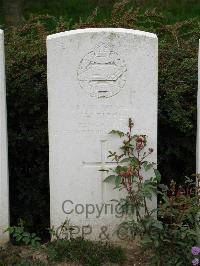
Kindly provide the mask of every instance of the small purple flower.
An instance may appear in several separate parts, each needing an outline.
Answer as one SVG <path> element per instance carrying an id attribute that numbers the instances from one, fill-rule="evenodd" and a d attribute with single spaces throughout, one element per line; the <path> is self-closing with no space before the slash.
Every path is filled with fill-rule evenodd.
<path id="1" fill-rule="evenodd" d="M 199 259 L 196 258 L 192 260 L 192 265 L 194 266 L 199 265 Z"/>
<path id="2" fill-rule="evenodd" d="M 192 254 L 196 256 L 196 255 L 200 254 L 200 247 L 195 247 L 197 246 L 193 247 L 192 248 Z"/>

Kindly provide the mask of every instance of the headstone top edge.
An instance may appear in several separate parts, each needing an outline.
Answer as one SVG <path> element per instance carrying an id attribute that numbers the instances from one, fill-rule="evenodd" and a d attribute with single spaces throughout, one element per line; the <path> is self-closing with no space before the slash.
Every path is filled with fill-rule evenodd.
<path id="1" fill-rule="evenodd" d="M 122 28 L 84 28 L 86 29 L 81 29 L 73 30 L 57 33 L 50 35 L 47 36 L 47 42 L 53 39 L 62 38 L 62 37 L 71 36 L 78 34 L 87 33 L 97 33 L 102 32 L 102 33 L 106 32 L 111 33 L 130 33 L 137 36 L 141 36 L 151 38 L 158 39 L 156 34 L 148 32 L 137 30 Z"/>

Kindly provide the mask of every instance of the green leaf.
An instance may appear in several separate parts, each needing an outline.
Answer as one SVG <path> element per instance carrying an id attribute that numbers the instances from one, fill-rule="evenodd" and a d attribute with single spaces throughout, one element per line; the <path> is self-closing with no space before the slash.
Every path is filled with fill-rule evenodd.
<path id="1" fill-rule="evenodd" d="M 125 158 L 121 160 L 120 163 L 122 163 L 131 162 L 132 160 L 132 158 Z"/>
<path id="2" fill-rule="evenodd" d="M 22 238 L 22 235 L 18 235 L 15 239 L 18 243 Z"/>
<path id="3" fill-rule="evenodd" d="M 24 232 L 23 235 L 25 237 L 30 237 L 30 233 L 26 232 Z"/>
<path id="4" fill-rule="evenodd" d="M 23 232 L 23 229 L 20 227 L 15 227 L 15 233 L 19 234 Z"/>
<path id="5" fill-rule="evenodd" d="M 15 229 L 13 228 L 15 227 L 8 227 L 5 231 L 5 232 L 9 232 L 11 235 L 13 233 Z"/>
<path id="6" fill-rule="evenodd" d="M 124 136 L 125 134 L 121 131 L 115 130 L 113 130 L 108 133 L 110 134 L 117 134 L 120 138 Z"/>
<path id="7" fill-rule="evenodd" d="M 148 163 L 148 161 L 144 161 L 140 164 L 142 164 L 144 168 L 145 169 Z"/>
<path id="8" fill-rule="evenodd" d="M 158 221 L 154 221 L 154 222 L 153 226 L 158 229 L 162 230 L 163 229 L 163 225 L 162 222 Z"/>
<path id="9" fill-rule="evenodd" d="M 127 166 L 123 166 L 117 165 L 118 166 L 114 169 L 114 173 L 115 172 L 118 174 L 123 171 L 127 171 Z"/>
<path id="10" fill-rule="evenodd" d="M 20 233 L 16 232 L 13 234 L 13 237 L 16 237 L 20 235 Z"/>
<path id="11" fill-rule="evenodd" d="M 141 243 L 145 245 L 152 244 L 152 240 L 148 235 L 144 235 L 144 236 L 141 242 L 143 242 Z"/>
<path id="12" fill-rule="evenodd" d="M 121 177 L 119 176 L 115 176 L 115 184 L 117 188 L 121 182 Z"/>
<path id="13" fill-rule="evenodd" d="M 104 182 L 109 182 L 115 179 L 115 175 L 110 175 L 106 177 L 103 181 Z"/>
<path id="14" fill-rule="evenodd" d="M 164 190 L 164 192 L 169 190 L 168 186 L 164 184 L 159 184 L 158 186 L 163 192 Z"/>
<path id="15" fill-rule="evenodd" d="M 152 163 L 147 163 L 144 167 L 145 171 L 147 171 L 151 169 L 152 168 L 154 164 Z"/>
<path id="16" fill-rule="evenodd" d="M 106 157 L 109 158 L 114 157 L 116 154 L 116 152 L 112 153 L 114 152 L 109 151 L 109 155 Z"/>
<path id="17" fill-rule="evenodd" d="M 161 176 L 160 172 L 156 169 L 154 169 L 154 172 L 158 182 L 162 181 L 161 180 Z"/>
<path id="18" fill-rule="evenodd" d="M 28 237 L 24 237 L 23 240 L 25 243 L 25 244 L 29 244 L 30 243 L 30 239 Z"/>

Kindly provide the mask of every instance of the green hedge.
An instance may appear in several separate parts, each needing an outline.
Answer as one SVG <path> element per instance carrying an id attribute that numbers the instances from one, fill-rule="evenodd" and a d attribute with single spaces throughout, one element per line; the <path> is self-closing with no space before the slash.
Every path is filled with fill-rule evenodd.
<path id="1" fill-rule="evenodd" d="M 138 10 L 129 10 L 126 5 L 117 4 L 114 8 L 110 19 L 102 21 L 98 19 L 98 14 L 94 13 L 88 18 L 86 22 L 73 25 L 63 20 L 48 16 L 33 18 L 24 24 L 17 27 L 6 29 L 6 64 L 7 86 L 8 121 L 9 151 L 11 224 L 16 224 L 19 217 L 26 221 L 28 227 L 45 237 L 44 229 L 49 226 L 48 143 L 47 102 L 46 63 L 46 35 L 74 28 L 95 27 L 121 27 L 137 29 L 154 32 L 158 35 L 159 41 L 159 107 L 158 150 L 159 168 L 165 181 L 171 178 L 181 181 L 182 177 L 195 172 L 196 115 L 197 71 L 198 39 L 200 35 L 199 21 L 196 19 L 167 26 L 166 20 L 163 16 L 152 11 L 142 13 Z"/>

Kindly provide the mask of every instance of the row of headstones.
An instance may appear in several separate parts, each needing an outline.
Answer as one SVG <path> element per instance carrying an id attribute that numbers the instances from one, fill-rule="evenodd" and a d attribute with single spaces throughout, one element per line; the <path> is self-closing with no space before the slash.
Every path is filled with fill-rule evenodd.
<path id="1" fill-rule="evenodd" d="M 127 131 L 128 118 L 131 117 L 134 121 L 134 134 L 147 134 L 149 147 L 155 148 L 150 160 L 157 162 L 157 100 L 158 78 L 158 42 L 155 34 L 132 30 L 122 29 L 84 29 L 55 34 L 48 37 L 47 42 L 48 76 L 48 94 L 49 138 L 50 196 L 51 225 L 57 228 L 68 218 L 71 224 L 76 225 L 76 233 L 97 240 L 102 237 L 108 239 L 114 239 L 113 231 L 123 220 L 116 207 L 117 201 L 123 196 L 123 192 L 119 193 L 117 190 L 113 190 L 113 185 L 103 182 L 104 174 L 98 170 L 103 167 L 116 167 L 114 163 L 107 158 L 108 152 L 117 150 L 119 146 L 119 140 L 107 134 L 113 129 L 117 129 L 121 131 Z M 9 225 L 7 153 L 6 112 L 5 102 L 5 81 L 3 31 L 0 31 L 0 117 L 1 125 L 0 134 L 1 138 L 0 161 L 0 242 L 5 243 L 8 239 L 8 235 L 3 232 Z M 152 208 L 156 206 L 156 197 L 151 202 Z M 198 144 L 198 150 L 200 150 L 200 144 Z"/>

